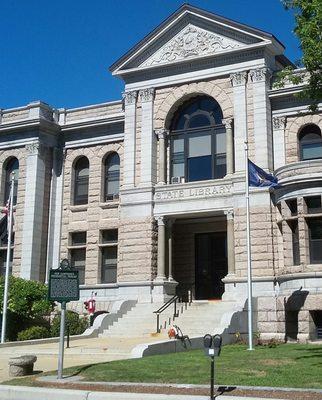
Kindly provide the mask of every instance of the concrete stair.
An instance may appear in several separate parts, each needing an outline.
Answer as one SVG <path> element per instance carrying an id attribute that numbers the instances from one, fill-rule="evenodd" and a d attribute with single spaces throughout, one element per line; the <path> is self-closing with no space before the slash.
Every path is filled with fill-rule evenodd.
<path id="1" fill-rule="evenodd" d="M 156 316 L 153 312 L 159 309 L 164 303 L 139 303 L 121 318 L 115 322 L 108 329 L 104 330 L 100 337 L 140 337 L 144 336 L 149 337 L 156 333 Z M 173 314 L 173 304 L 168 309 L 163 312 L 160 317 L 160 324 L 165 327 L 165 322 L 172 318 Z M 161 338 L 164 335 L 160 335 Z"/>
<path id="2" fill-rule="evenodd" d="M 180 327 L 183 333 L 191 337 L 198 336 L 203 336 L 207 333 L 215 334 L 216 333 L 221 333 L 229 326 L 232 317 L 235 312 L 243 311 L 243 303 L 234 301 L 194 301 L 191 305 L 177 304 L 177 310 L 180 315 L 173 320 L 174 305 L 172 305 L 160 315 L 161 334 L 157 335 L 161 339 L 167 338 L 167 333 L 169 326 L 174 324 Z M 164 303 L 139 303 L 115 322 L 108 329 L 104 330 L 100 337 L 149 337 L 156 333 L 156 316 L 153 312 L 161 307 Z"/>

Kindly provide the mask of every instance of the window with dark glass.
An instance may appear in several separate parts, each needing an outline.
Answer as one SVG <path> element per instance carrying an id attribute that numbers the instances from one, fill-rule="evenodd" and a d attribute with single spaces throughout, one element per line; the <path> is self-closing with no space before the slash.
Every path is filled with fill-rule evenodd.
<path id="1" fill-rule="evenodd" d="M 117 283 L 117 262 L 118 240 L 118 229 L 112 229 L 110 230 L 105 230 L 101 231 L 101 240 L 100 244 L 101 258 L 101 283 Z"/>
<path id="2" fill-rule="evenodd" d="M 307 220 L 307 223 L 309 230 L 310 256 L 310 262 L 311 264 L 322 263 L 322 218 L 311 218 Z"/>
<path id="3" fill-rule="evenodd" d="M 74 183 L 74 204 L 77 205 L 88 204 L 88 196 L 89 174 L 89 162 L 86 157 L 82 157 L 75 162 L 74 170 L 74 174 L 75 178 Z"/>
<path id="4" fill-rule="evenodd" d="M 298 221 L 290 221 L 290 226 L 292 234 L 292 245 L 293 265 L 299 265 L 300 263 L 300 253 L 299 238 Z"/>
<path id="5" fill-rule="evenodd" d="M 300 160 L 306 160 L 317 159 L 322 158 L 322 143 L 321 130 L 316 124 L 311 124 L 304 127 L 301 131 L 299 136 L 300 154 Z"/>
<path id="6" fill-rule="evenodd" d="M 19 161 L 14 157 L 9 160 L 6 165 L 5 170 L 5 182 L 4 199 L 4 204 L 6 204 L 9 198 L 11 185 L 11 178 L 13 172 L 14 174 L 14 187 L 13 200 L 13 204 L 16 205 L 17 201 L 18 177 L 19 179 Z"/>
<path id="7" fill-rule="evenodd" d="M 171 127 L 171 181 L 176 183 L 184 180 L 187 182 L 204 180 L 221 178 L 225 176 L 226 172 L 226 138 L 225 129 L 222 123 L 222 111 L 218 103 L 213 99 L 207 96 L 198 96 L 185 103 L 179 108 L 174 117 Z"/>
<path id="8" fill-rule="evenodd" d="M 86 253 L 86 232 L 73 232 L 71 235 L 71 244 L 69 247 L 70 257 L 70 261 L 72 268 L 75 268 L 79 273 L 79 284 L 85 284 L 85 275 Z"/>
<path id="9" fill-rule="evenodd" d="M 307 208 L 307 212 L 310 214 L 316 213 L 320 213 L 322 212 L 321 201 L 321 196 L 312 196 L 310 197 L 306 197 L 305 200 Z"/>
<path id="10" fill-rule="evenodd" d="M 6 270 L 6 266 L 7 250 L 5 249 L 0 249 L 0 276 L 5 276 Z M 9 271 L 9 275 L 13 274 L 12 273 L 13 252 L 13 249 L 11 249 L 10 254 Z"/>
<path id="11" fill-rule="evenodd" d="M 105 188 L 104 192 L 105 201 L 112 200 L 118 197 L 119 193 L 120 177 L 120 159 L 118 154 L 114 152 L 107 157 L 105 161 Z"/>
<path id="12" fill-rule="evenodd" d="M 298 212 L 297 209 L 297 199 L 293 199 L 291 200 L 287 200 L 286 203 L 288 205 L 291 215 L 292 216 L 296 216 Z"/>

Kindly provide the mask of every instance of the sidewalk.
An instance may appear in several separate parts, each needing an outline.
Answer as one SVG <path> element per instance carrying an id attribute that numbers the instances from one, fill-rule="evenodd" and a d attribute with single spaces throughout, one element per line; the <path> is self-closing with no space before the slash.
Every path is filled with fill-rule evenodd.
<path id="1" fill-rule="evenodd" d="M 70 348 L 64 350 L 64 368 L 81 365 L 97 363 L 123 359 L 131 358 L 131 352 L 132 348 L 139 344 L 161 340 L 157 337 L 145 338 L 112 338 L 105 337 L 103 338 L 95 338 L 74 340 L 70 342 Z M 0 383 L 9 379 L 8 370 L 8 362 L 9 358 L 27 354 L 34 354 L 38 357 L 34 367 L 35 371 L 42 371 L 44 372 L 57 370 L 58 360 L 58 353 L 59 343 L 46 343 L 40 344 L 21 346 L 0 347 Z"/>
<path id="2" fill-rule="evenodd" d="M 11 386 L 0 386 L 0 400 L 50 400 L 132 400 L 209 400 L 209 396 L 171 395 L 158 394 L 118 392 L 94 392 L 78 390 L 51 389 L 45 388 L 15 387 Z M 230 396 L 218 395 L 220 396 L 216 396 L 216 400 L 267 400 L 267 398 Z M 274 399 L 277 400 L 285 400 L 283 399 Z"/>

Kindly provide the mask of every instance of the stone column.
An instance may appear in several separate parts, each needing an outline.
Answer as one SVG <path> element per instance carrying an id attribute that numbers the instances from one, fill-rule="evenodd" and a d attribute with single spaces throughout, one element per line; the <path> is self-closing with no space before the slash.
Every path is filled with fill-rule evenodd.
<path id="1" fill-rule="evenodd" d="M 156 218 L 158 225 L 158 244 L 157 265 L 157 275 L 156 280 L 160 281 L 164 281 L 166 277 L 165 276 L 165 236 L 166 232 L 165 225 L 165 220 L 163 216 L 161 216 Z"/>
<path id="2" fill-rule="evenodd" d="M 234 228 L 234 213 L 232 209 L 228 210 L 226 210 L 225 213 L 227 220 L 227 248 L 228 270 L 228 275 L 234 275 L 235 273 L 235 249 Z"/>
<path id="3" fill-rule="evenodd" d="M 274 158 L 274 170 L 285 165 L 285 135 L 286 117 L 273 117 L 273 136 Z"/>
<path id="4" fill-rule="evenodd" d="M 255 150 L 255 158 L 254 162 L 258 165 L 267 170 L 272 170 L 273 166 L 273 159 L 272 124 L 270 100 L 268 96 L 269 84 L 271 76 L 271 71 L 265 67 L 250 70 L 250 76 L 252 81 L 253 95 L 254 128 Z"/>
<path id="5" fill-rule="evenodd" d="M 48 278 L 49 269 L 54 268 L 58 268 L 60 261 L 60 250 L 61 234 L 62 212 L 63 188 L 63 163 L 64 157 L 62 148 L 58 147 L 53 149 L 53 157 L 52 178 L 50 192 L 49 218 L 48 231 L 46 270 L 46 282 Z"/>
<path id="6" fill-rule="evenodd" d="M 173 246 L 172 247 L 173 241 L 173 236 L 172 232 L 173 228 L 174 220 L 169 220 L 167 224 L 168 230 L 168 279 L 169 281 L 173 281 L 173 266 L 172 262 L 173 258 L 172 250 Z"/>
<path id="7" fill-rule="evenodd" d="M 233 119 L 231 118 L 227 118 L 222 121 L 225 126 L 226 132 L 226 155 L 227 175 L 233 174 L 234 170 L 234 154 L 233 135 L 233 131 L 232 127 Z"/>
<path id="8" fill-rule="evenodd" d="M 139 95 L 140 95 L 142 110 L 141 144 L 141 186 L 151 186 L 156 183 L 157 176 L 156 159 L 156 154 L 157 144 L 156 137 L 153 133 L 153 112 L 154 88 L 149 88 L 140 90 Z"/>
<path id="9" fill-rule="evenodd" d="M 135 166 L 136 158 L 135 160 L 136 146 L 136 111 L 137 91 L 130 91 L 125 93 L 124 91 L 123 96 L 125 108 L 125 122 L 124 129 L 125 133 L 124 144 L 124 160 L 123 187 L 124 189 L 133 188 L 135 184 Z"/>
<path id="10" fill-rule="evenodd" d="M 247 118 L 246 111 L 247 113 L 246 98 L 246 93 L 247 71 L 240 71 L 242 72 L 237 72 L 230 75 L 231 83 L 233 87 L 234 118 L 234 131 L 235 135 L 234 140 L 235 164 L 235 172 L 240 172 L 245 170 L 245 161 L 244 146 L 244 142 L 246 138 L 247 130 Z"/>
<path id="11" fill-rule="evenodd" d="M 39 140 L 26 145 L 26 177 L 25 196 L 22 239 L 21 277 L 30 280 L 39 280 L 40 278 L 42 241 L 43 209 L 45 178 L 45 161 L 40 157 L 41 147 Z"/>
<path id="12" fill-rule="evenodd" d="M 168 131 L 164 129 L 158 129 L 154 131 L 159 140 L 159 165 L 158 184 L 166 184 L 166 139 L 168 135 Z"/>

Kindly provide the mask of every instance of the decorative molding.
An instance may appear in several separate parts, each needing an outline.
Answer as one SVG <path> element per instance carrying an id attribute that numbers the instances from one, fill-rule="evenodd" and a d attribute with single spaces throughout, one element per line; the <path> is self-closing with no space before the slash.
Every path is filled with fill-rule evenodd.
<path id="1" fill-rule="evenodd" d="M 239 42 L 189 24 L 178 34 L 165 45 L 159 49 L 156 53 L 140 65 L 143 67 L 164 64 L 170 62 L 181 61 L 189 58 L 201 56 L 202 57 L 227 50 L 243 47 L 243 44 Z"/>
<path id="2" fill-rule="evenodd" d="M 153 88 L 145 88 L 147 89 L 140 90 L 139 93 L 141 101 L 142 102 L 148 102 L 153 101 L 154 97 L 155 89 Z"/>
<path id="3" fill-rule="evenodd" d="M 247 71 L 239 71 L 241 72 L 232 73 L 230 76 L 231 85 L 234 87 L 237 86 L 245 86 L 247 81 Z"/>
<path id="4" fill-rule="evenodd" d="M 234 218 L 234 210 L 232 209 L 228 209 L 230 210 L 225 210 L 224 212 L 225 216 L 226 214 L 227 220 L 233 220 Z"/>
<path id="5" fill-rule="evenodd" d="M 272 75 L 271 71 L 267 68 L 265 67 L 261 67 L 263 68 L 258 68 L 250 71 L 250 75 L 252 82 L 260 82 L 264 81 L 268 82 L 270 79 Z"/>
<path id="6" fill-rule="evenodd" d="M 276 130 L 284 130 L 284 129 L 286 125 L 286 118 L 285 116 L 281 116 L 279 117 L 273 117 L 273 129 Z"/>
<path id="7" fill-rule="evenodd" d="M 37 140 L 37 142 L 28 143 L 25 147 L 29 155 L 37 155 L 40 149 L 40 144 Z"/>
<path id="8" fill-rule="evenodd" d="M 163 216 L 156 216 L 155 219 L 157 222 L 158 226 L 164 226 L 165 224 L 165 217 Z"/>
<path id="9" fill-rule="evenodd" d="M 169 131 L 163 128 L 159 129 L 155 129 L 155 133 L 159 140 L 161 139 L 165 140 L 169 134 Z"/>
<path id="10" fill-rule="evenodd" d="M 123 98 L 126 106 L 127 105 L 135 104 L 135 103 L 137 99 L 137 91 L 129 91 L 127 92 L 123 92 L 122 95 Z"/>
<path id="11" fill-rule="evenodd" d="M 222 122 L 225 126 L 226 130 L 231 129 L 232 129 L 233 119 L 232 117 L 229 117 L 224 119 L 223 118 Z"/>

